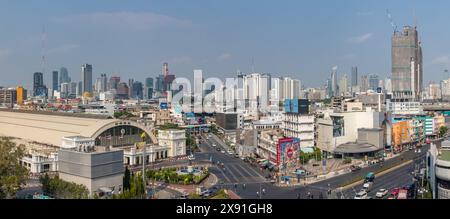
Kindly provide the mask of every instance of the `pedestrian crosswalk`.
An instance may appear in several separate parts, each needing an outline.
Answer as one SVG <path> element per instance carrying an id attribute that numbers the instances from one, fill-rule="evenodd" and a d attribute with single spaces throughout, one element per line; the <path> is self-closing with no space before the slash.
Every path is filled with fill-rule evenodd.
<path id="1" fill-rule="evenodd" d="M 215 172 L 219 174 L 219 176 L 218 177 L 222 179 L 225 183 L 238 183 L 253 182 L 264 181 L 265 179 L 262 175 L 252 168 L 238 163 L 230 163 L 225 166 L 225 171 L 221 168 L 215 168 Z"/>

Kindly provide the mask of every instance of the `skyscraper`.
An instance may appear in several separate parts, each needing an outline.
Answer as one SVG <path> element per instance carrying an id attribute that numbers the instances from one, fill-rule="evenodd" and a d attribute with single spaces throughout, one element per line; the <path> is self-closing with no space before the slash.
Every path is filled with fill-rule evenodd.
<path id="1" fill-rule="evenodd" d="M 71 78 L 69 77 L 67 68 L 63 67 L 60 68 L 59 77 L 59 84 L 65 83 L 69 83 L 71 82 Z"/>
<path id="2" fill-rule="evenodd" d="M 117 90 L 118 86 L 118 85 L 120 82 L 120 77 L 116 76 L 112 76 L 109 80 L 108 86 L 108 90 Z"/>
<path id="3" fill-rule="evenodd" d="M 358 80 L 359 82 L 358 78 L 359 80 L 358 75 L 358 69 L 355 65 L 355 67 L 352 67 L 352 82 L 351 86 L 354 87 L 352 86 L 357 86 L 359 85 Z"/>
<path id="4" fill-rule="evenodd" d="M 360 91 L 363 92 L 367 92 L 369 89 L 369 82 L 368 77 L 367 75 L 363 75 L 361 76 L 360 85 Z"/>
<path id="5" fill-rule="evenodd" d="M 337 78 L 338 77 L 337 72 L 337 66 L 336 66 L 332 68 L 331 79 L 331 89 L 334 97 L 335 96 L 340 96 L 339 94 Z"/>
<path id="6" fill-rule="evenodd" d="M 143 84 L 141 82 L 137 81 L 135 82 L 133 82 L 132 94 L 132 98 L 142 100 L 143 98 Z"/>
<path id="7" fill-rule="evenodd" d="M 35 72 L 33 76 L 33 96 L 47 96 L 48 91 L 46 86 L 44 84 L 43 73 L 39 72 Z"/>
<path id="8" fill-rule="evenodd" d="M 59 83 L 58 71 L 53 71 L 52 74 L 52 87 L 53 91 L 57 91 L 61 90 L 59 88 L 60 83 L 59 85 L 58 81 Z"/>
<path id="9" fill-rule="evenodd" d="M 107 91 L 108 79 L 106 74 L 101 74 L 100 90 L 101 92 L 105 92 Z"/>
<path id="10" fill-rule="evenodd" d="M 146 78 L 145 82 L 145 86 L 144 90 L 145 90 L 144 94 L 144 98 L 149 99 L 153 98 L 153 93 L 154 85 L 153 78 Z"/>
<path id="11" fill-rule="evenodd" d="M 193 91 L 194 95 L 199 95 L 200 97 L 203 96 L 203 71 L 201 70 L 194 70 L 194 82 Z"/>
<path id="12" fill-rule="evenodd" d="M 81 97 L 83 94 L 83 82 L 81 81 L 77 83 L 79 84 L 78 85 L 76 91 L 76 96 Z"/>
<path id="13" fill-rule="evenodd" d="M 128 92 L 128 96 L 132 98 L 133 97 L 133 93 L 134 79 L 129 79 L 128 86 L 129 90 Z"/>
<path id="14" fill-rule="evenodd" d="M 368 88 L 371 90 L 376 91 L 379 85 L 379 76 L 374 74 L 370 74 L 369 76 L 368 74 Z"/>
<path id="15" fill-rule="evenodd" d="M 93 81 L 92 76 L 92 65 L 88 64 L 84 64 L 82 67 L 82 94 L 84 94 L 86 92 L 92 93 L 92 85 Z"/>
<path id="16" fill-rule="evenodd" d="M 340 80 L 339 86 L 340 94 L 343 96 L 347 96 L 348 90 L 348 81 L 347 74 L 344 74 L 344 75 Z"/>
<path id="17" fill-rule="evenodd" d="M 423 85 L 422 58 L 422 52 L 421 45 L 418 34 L 417 27 L 405 26 L 403 32 L 395 31 L 392 37 L 392 81 L 393 101 L 406 101 L 417 100 L 420 98 Z"/>

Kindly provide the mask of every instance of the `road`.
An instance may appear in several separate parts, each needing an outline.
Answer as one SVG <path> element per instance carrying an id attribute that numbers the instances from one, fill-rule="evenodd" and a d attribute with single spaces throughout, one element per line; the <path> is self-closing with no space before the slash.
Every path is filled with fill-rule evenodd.
<path id="1" fill-rule="evenodd" d="M 330 189 L 335 190 L 340 187 L 342 183 L 352 181 L 356 179 L 364 177 L 368 172 L 375 172 L 381 168 L 379 164 L 368 167 L 356 172 L 345 174 L 305 186 L 289 187 L 286 188 L 275 186 L 267 181 L 264 177 L 267 173 L 260 170 L 234 157 L 219 152 L 212 148 L 212 143 L 219 146 L 224 143 L 216 141 L 214 137 L 202 142 L 200 146 L 203 152 L 196 154 L 196 159 L 209 159 L 212 157 L 214 161 L 218 160 L 219 162 L 224 163 L 226 171 L 225 172 L 216 167 L 211 168 L 212 172 L 217 175 L 220 180 L 225 183 L 224 187 L 235 190 L 238 195 L 245 199 L 255 199 L 261 197 L 256 194 L 263 189 L 266 191 L 261 198 L 265 199 L 287 199 L 306 198 L 308 192 L 312 194 L 314 199 L 327 198 L 327 191 Z M 381 188 L 390 189 L 396 187 L 400 187 L 412 183 L 412 177 L 411 173 L 414 169 L 415 163 L 410 164 L 394 170 L 378 178 L 374 186 L 374 190 Z M 388 166 L 394 165 L 406 161 L 416 159 L 423 160 L 430 145 L 426 145 L 421 149 L 421 153 L 417 153 L 413 150 L 404 152 L 401 156 L 386 160 L 383 165 Z M 353 198 L 355 192 L 351 189 L 343 192 L 345 198 Z M 238 184 L 237 188 L 234 187 L 234 183 Z M 370 195 L 374 194 L 377 191 L 373 191 Z M 245 190 L 242 184 L 246 184 Z M 361 189 L 355 187 L 358 192 Z"/>

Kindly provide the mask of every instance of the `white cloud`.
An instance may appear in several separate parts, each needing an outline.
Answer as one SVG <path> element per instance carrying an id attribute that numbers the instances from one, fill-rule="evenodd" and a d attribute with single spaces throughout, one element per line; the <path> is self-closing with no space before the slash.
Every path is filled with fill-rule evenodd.
<path id="1" fill-rule="evenodd" d="M 232 54 L 228 53 L 225 53 L 221 55 L 218 57 L 219 62 L 220 61 L 224 61 L 229 59 L 232 58 Z"/>
<path id="2" fill-rule="evenodd" d="M 351 37 L 348 41 L 351 43 L 353 43 L 358 44 L 363 43 L 369 40 L 373 35 L 373 33 L 368 33 L 364 34 L 360 36 Z"/>
<path id="3" fill-rule="evenodd" d="M 441 57 L 436 57 L 436 58 L 432 60 L 432 64 L 450 64 L 450 57 L 448 56 L 439 56 Z"/>
<path id="4" fill-rule="evenodd" d="M 137 31 L 144 31 L 151 30 L 156 28 L 171 27 L 187 27 L 191 26 L 191 21 L 183 20 L 168 16 L 149 12 L 130 12 L 124 11 L 122 12 L 98 12 L 87 14 L 76 15 L 52 18 L 54 22 L 68 24 L 74 24 L 86 26 L 89 25 L 94 25 L 98 27 L 120 28 Z"/>
<path id="5" fill-rule="evenodd" d="M 75 49 L 79 48 L 80 46 L 76 44 L 65 44 L 67 45 L 58 46 L 60 47 L 53 48 L 49 50 L 48 51 L 49 54 L 60 53 L 65 53 Z"/>
<path id="6" fill-rule="evenodd" d="M 192 58 L 188 56 L 179 56 L 181 57 L 176 57 L 171 59 L 168 61 L 169 63 L 178 64 L 192 64 L 193 62 Z"/>

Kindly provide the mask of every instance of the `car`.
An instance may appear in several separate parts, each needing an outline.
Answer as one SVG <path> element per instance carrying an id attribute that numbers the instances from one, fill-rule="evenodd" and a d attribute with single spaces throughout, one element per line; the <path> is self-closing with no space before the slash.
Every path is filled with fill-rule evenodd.
<path id="1" fill-rule="evenodd" d="M 367 192 L 362 190 L 361 192 L 360 190 L 359 194 L 358 192 L 354 198 L 355 199 L 367 199 L 368 197 Z"/>
<path id="2" fill-rule="evenodd" d="M 210 190 L 206 190 L 202 192 L 201 195 L 202 196 L 206 198 L 210 196 L 211 196 L 211 191 Z"/>
<path id="3" fill-rule="evenodd" d="M 388 195 L 388 190 L 384 189 L 380 189 L 376 194 L 376 198 L 383 198 Z"/>
<path id="4" fill-rule="evenodd" d="M 350 168 L 352 172 L 354 172 L 362 169 L 360 168 L 362 167 L 358 166 L 352 165 Z"/>
<path id="5" fill-rule="evenodd" d="M 211 145 L 214 147 L 218 146 L 214 143 L 214 144 Z"/>
<path id="6" fill-rule="evenodd" d="M 234 154 L 233 151 L 229 150 L 228 153 L 229 155 L 233 155 Z"/>
<path id="7" fill-rule="evenodd" d="M 240 158 L 239 155 L 240 154 L 234 154 L 235 159 L 236 158 Z"/>
<path id="8" fill-rule="evenodd" d="M 192 160 L 196 160 L 195 159 L 194 155 L 190 155 L 189 154 L 188 159 L 192 161 Z"/>
<path id="9" fill-rule="evenodd" d="M 221 150 L 221 153 L 225 154 L 226 153 L 225 150 Z"/>
<path id="10" fill-rule="evenodd" d="M 220 152 L 222 150 L 220 148 L 216 148 L 216 150 Z"/>
<path id="11" fill-rule="evenodd" d="M 400 188 L 395 188 L 391 190 L 391 192 L 390 196 L 395 198 L 396 199 L 400 191 Z"/>

